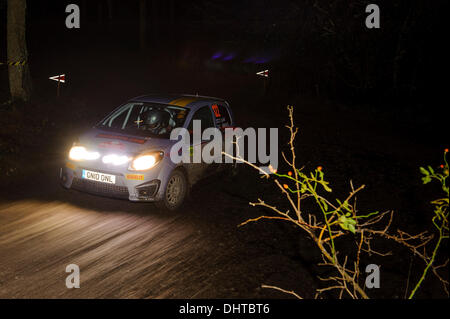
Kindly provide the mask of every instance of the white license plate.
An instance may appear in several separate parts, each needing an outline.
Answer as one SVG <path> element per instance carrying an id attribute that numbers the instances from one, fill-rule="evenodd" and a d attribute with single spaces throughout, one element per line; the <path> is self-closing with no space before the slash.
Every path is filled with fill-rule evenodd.
<path id="1" fill-rule="evenodd" d="M 114 175 L 107 174 L 91 171 L 83 169 L 82 172 L 82 178 L 85 179 L 111 184 L 115 184 L 115 180 L 116 176 Z"/>

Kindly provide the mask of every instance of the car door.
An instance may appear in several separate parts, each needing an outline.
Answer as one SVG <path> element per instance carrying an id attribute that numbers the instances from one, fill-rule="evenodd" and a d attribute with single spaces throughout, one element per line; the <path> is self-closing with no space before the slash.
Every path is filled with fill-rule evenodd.
<path id="1" fill-rule="evenodd" d="M 233 154 L 234 145 L 225 145 L 225 128 L 232 128 L 234 124 L 232 116 L 230 110 L 224 102 L 222 103 L 214 103 L 211 107 L 213 111 L 215 124 L 216 128 L 220 129 L 222 134 L 222 151 L 228 154 Z M 225 161 L 225 155 L 218 155 L 222 159 L 221 162 L 224 163 Z"/>
<path id="2" fill-rule="evenodd" d="M 210 165 L 203 162 L 199 163 L 194 163 L 194 156 L 193 151 L 195 147 L 202 152 L 204 145 L 209 141 L 205 141 L 200 138 L 199 140 L 194 140 L 193 135 L 193 120 L 200 120 L 202 134 L 205 129 L 212 127 L 216 127 L 213 118 L 213 113 L 210 105 L 206 105 L 199 108 L 192 116 L 187 128 L 190 134 L 190 151 L 191 149 L 190 163 L 185 165 L 187 170 L 190 184 L 193 184 L 199 180 L 203 176 L 204 176 Z"/>

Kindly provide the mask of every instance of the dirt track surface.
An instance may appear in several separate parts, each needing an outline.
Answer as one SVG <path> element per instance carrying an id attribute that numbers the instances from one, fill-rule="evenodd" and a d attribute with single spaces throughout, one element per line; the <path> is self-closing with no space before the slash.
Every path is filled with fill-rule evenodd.
<path id="1" fill-rule="evenodd" d="M 200 235 L 193 227 L 183 221 L 182 217 L 143 216 L 121 212 L 98 212 L 94 210 L 83 209 L 61 202 L 48 202 L 24 201 L 1 207 L 2 221 L 2 235 L 0 240 L 7 262 L 2 264 L 1 272 L 2 276 L 1 297 L 168 297 L 177 296 L 177 286 L 187 280 L 180 275 L 189 273 L 188 279 L 203 280 L 210 276 L 201 273 L 199 268 L 187 272 L 188 264 L 197 263 L 199 259 L 208 260 L 207 251 L 201 249 Z M 65 265 L 75 263 L 81 267 L 82 288 L 78 290 L 70 290 L 64 287 L 64 279 L 68 274 L 64 273 Z M 201 293 L 200 287 L 194 287 L 186 292 L 192 297 Z M 24 286 L 29 288 L 24 292 Z"/>
<path id="2" fill-rule="evenodd" d="M 294 262 L 275 246 L 270 246 L 272 240 L 276 243 L 278 233 L 266 228 L 266 236 L 275 235 L 268 244 L 261 244 L 253 232 L 248 233 L 235 227 L 243 218 L 238 207 L 247 207 L 246 203 L 223 189 L 216 188 L 218 176 L 206 181 L 200 189 L 194 189 L 193 198 L 205 198 L 203 202 L 192 200 L 186 205 L 186 209 L 176 213 L 162 212 L 152 205 L 99 197 L 61 188 L 52 174 L 42 174 L 38 190 L 31 185 L 26 191 L 28 197 L 0 203 L 0 298 L 224 298 L 237 297 L 244 298 L 285 297 L 280 293 L 260 289 L 262 281 L 272 283 L 284 277 L 279 272 L 284 272 L 309 281 L 307 272 L 296 274 Z M 68 264 L 78 264 L 81 272 L 81 288 L 68 290 L 65 285 L 66 274 L 65 269 Z M 279 260 L 281 268 L 271 269 L 273 259 Z M 226 204 L 225 208 L 212 204 L 215 200 Z"/>

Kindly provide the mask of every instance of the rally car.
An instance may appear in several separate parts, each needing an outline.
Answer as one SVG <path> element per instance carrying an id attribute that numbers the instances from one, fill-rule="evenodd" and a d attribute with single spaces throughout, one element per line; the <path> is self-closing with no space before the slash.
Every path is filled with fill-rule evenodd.
<path id="1" fill-rule="evenodd" d="M 228 103 L 222 99 L 211 97 L 192 95 L 153 95 L 140 96 L 132 99 L 117 108 L 92 128 L 79 136 L 70 149 L 65 165 L 60 171 L 61 182 L 64 187 L 84 191 L 95 194 L 138 201 L 155 202 L 161 208 L 172 210 L 179 208 L 188 194 L 190 187 L 218 164 L 174 162 L 170 158 L 171 147 L 178 141 L 170 139 L 170 134 L 174 128 L 184 127 L 191 133 L 193 120 L 201 120 L 201 130 L 211 127 L 222 128 L 233 126 L 234 122 L 232 112 Z M 195 142 L 204 145 L 203 141 L 196 142 L 190 139 L 190 148 Z"/>

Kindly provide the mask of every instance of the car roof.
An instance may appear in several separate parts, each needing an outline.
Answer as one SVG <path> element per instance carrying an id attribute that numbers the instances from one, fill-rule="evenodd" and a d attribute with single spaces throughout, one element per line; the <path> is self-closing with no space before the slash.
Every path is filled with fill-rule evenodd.
<path id="1" fill-rule="evenodd" d="M 135 102 L 154 103 L 174 105 L 189 108 L 193 108 L 197 106 L 202 106 L 206 103 L 214 103 L 227 102 L 220 98 L 206 96 L 183 94 L 169 94 L 165 95 L 157 94 L 149 94 L 136 97 L 129 101 Z"/>

